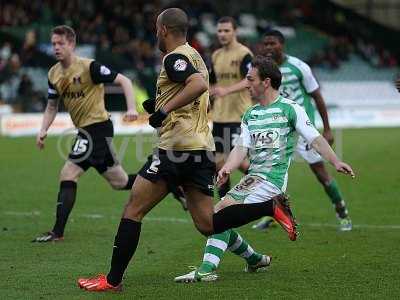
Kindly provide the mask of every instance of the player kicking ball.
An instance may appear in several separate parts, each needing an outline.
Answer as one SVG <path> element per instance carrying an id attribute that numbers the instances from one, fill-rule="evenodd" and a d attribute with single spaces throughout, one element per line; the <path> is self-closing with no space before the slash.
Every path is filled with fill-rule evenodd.
<path id="1" fill-rule="evenodd" d="M 218 185 L 224 184 L 232 172 L 238 169 L 242 161 L 249 156 L 250 162 L 249 173 L 214 207 L 217 212 L 223 208 L 227 209 L 239 205 L 259 205 L 259 209 L 267 209 L 269 205 L 275 212 L 274 218 L 289 235 L 290 240 L 296 240 L 297 232 L 293 217 L 279 214 L 284 211 L 290 212 L 284 192 L 287 186 L 289 166 L 296 142 L 298 133 L 324 158 L 332 164 L 337 171 L 355 177 L 354 172 L 349 165 L 339 160 L 327 141 L 323 138 L 310 121 L 304 109 L 295 102 L 280 96 L 279 91 L 282 76 L 277 65 L 272 60 L 258 55 L 253 61 L 247 77 L 252 98 L 257 104 L 248 109 L 243 117 L 241 125 L 241 135 L 237 144 L 230 153 L 226 163 L 218 173 Z M 271 262 L 271 256 L 258 254 L 236 231 L 230 229 L 218 234 L 214 234 L 208 238 L 202 263 L 199 268 L 187 274 L 175 278 L 175 282 L 215 281 L 218 277 L 216 270 L 223 255 L 227 249 L 245 259 L 247 263 L 245 271 L 254 272 L 260 268 L 269 266 Z M 246 214 L 256 213 L 248 210 Z"/>
<path id="2" fill-rule="evenodd" d="M 122 288 L 124 274 L 137 248 L 140 238 L 143 218 L 164 198 L 168 191 L 168 183 L 182 186 L 186 195 L 189 212 L 198 231 L 206 236 L 222 233 L 231 228 L 235 228 L 256 220 L 263 216 L 272 216 L 283 224 L 293 240 L 296 234 L 294 221 L 287 204 L 281 196 L 274 197 L 272 201 L 227 206 L 214 213 L 213 201 L 215 165 L 213 152 L 215 148 L 207 118 L 208 95 L 208 72 L 206 66 L 199 53 L 187 43 L 186 37 L 189 24 L 187 14 L 179 8 L 168 8 L 159 15 L 156 22 L 158 46 L 165 54 L 157 83 L 156 110 L 149 119 L 149 124 L 158 130 L 160 138 L 156 150 L 139 172 L 132 189 L 129 200 L 126 205 L 115 237 L 110 269 L 107 275 L 102 274 L 92 277 L 83 277 L 78 279 L 78 287 L 91 292 L 118 291 Z"/>

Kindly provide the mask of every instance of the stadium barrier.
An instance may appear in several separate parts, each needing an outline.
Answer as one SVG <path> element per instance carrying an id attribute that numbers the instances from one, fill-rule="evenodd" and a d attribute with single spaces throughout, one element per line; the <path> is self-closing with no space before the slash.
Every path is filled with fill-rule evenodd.
<path id="1" fill-rule="evenodd" d="M 400 107 L 393 108 L 333 108 L 329 109 L 330 124 L 332 128 L 357 128 L 380 127 L 400 127 Z M 23 136 L 33 136 L 37 134 L 40 128 L 42 117 L 42 113 L 11 113 L 0 116 L 1 120 L 0 131 L 1 135 L 14 137 Z M 114 131 L 116 135 L 137 134 L 148 134 L 153 132 L 153 128 L 148 125 L 148 115 L 141 115 L 137 121 L 133 122 L 125 122 L 123 119 L 123 113 L 119 112 L 114 112 L 110 115 L 114 125 Z M 58 113 L 56 118 L 49 131 L 49 135 L 59 135 L 66 131 L 70 130 L 74 127 L 68 114 L 66 113 Z M 319 129 L 323 126 L 320 118 L 316 118 L 316 124 Z"/>

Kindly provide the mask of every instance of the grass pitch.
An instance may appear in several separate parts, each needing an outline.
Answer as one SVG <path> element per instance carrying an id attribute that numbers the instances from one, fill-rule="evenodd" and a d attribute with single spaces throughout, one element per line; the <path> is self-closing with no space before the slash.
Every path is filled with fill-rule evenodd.
<path id="1" fill-rule="evenodd" d="M 37 234 L 51 229 L 54 221 L 54 211 L 58 186 L 58 173 L 64 162 L 57 152 L 57 137 L 49 138 L 44 152 L 39 152 L 34 145 L 34 138 L 0 138 L 1 155 L 0 160 L 0 299 L 229 299 L 400 299 L 399 273 L 400 269 L 400 158 L 400 129 L 346 129 L 343 133 L 343 156 L 355 169 L 358 177 L 354 180 L 341 175 L 335 175 L 347 202 L 355 228 L 352 232 L 342 233 L 337 231 L 333 209 L 322 189 L 304 163 L 294 163 L 290 171 L 289 190 L 295 214 L 301 226 L 299 241 L 291 242 L 279 227 L 266 232 L 257 232 L 246 226 L 238 230 L 257 251 L 273 255 L 272 265 L 267 271 L 255 274 L 243 274 L 244 260 L 227 252 L 219 268 L 220 279 L 216 282 L 185 285 L 172 282 L 174 277 L 190 271 L 187 266 L 197 266 L 201 261 L 205 240 L 194 228 L 189 215 L 183 211 L 178 203 L 169 197 L 153 210 L 144 221 L 138 250 L 126 273 L 123 294 L 93 294 L 80 290 L 76 284 L 76 278 L 108 271 L 114 237 L 120 218 L 122 208 L 128 197 L 127 191 L 113 191 L 103 179 L 92 169 L 79 180 L 77 201 L 66 229 L 65 242 L 46 244 L 29 243 Z M 135 159 L 135 139 L 131 138 L 122 164 L 128 172 L 136 172 L 143 163 Z M 122 136 L 114 140 L 118 149 L 127 144 Z M 150 153 L 150 145 L 144 150 Z M 240 174 L 235 174 L 236 181 Z"/>

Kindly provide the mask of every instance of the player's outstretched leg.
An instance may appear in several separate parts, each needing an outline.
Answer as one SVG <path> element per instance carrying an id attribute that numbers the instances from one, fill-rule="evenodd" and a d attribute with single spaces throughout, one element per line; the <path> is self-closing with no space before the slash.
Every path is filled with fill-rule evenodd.
<path id="1" fill-rule="evenodd" d="M 280 194 L 271 198 L 272 199 L 261 203 L 238 204 L 230 204 L 213 214 L 213 221 L 214 233 L 220 233 L 231 228 L 234 228 L 242 226 L 258 219 L 264 216 L 272 216 L 282 227 L 288 234 L 290 240 L 295 241 L 298 234 L 296 226 L 297 226 L 296 222 L 289 205 L 288 199 L 284 194 Z M 226 196 L 222 201 L 226 202 L 230 200 Z"/>
<path id="2" fill-rule="evenodd" d="M 323 162 L 318 162 L 310 165 L 310 167 L 316 176 L 318 180 L 322 185 L 324 189 L 335 209 L 337 217 L 339 220 L 339 230 L 344 231 L 348 231 L 352 230 L 352 223 L 348 213 L 347 207 L 336 181 L 331 177 L 327 171 Z"/>

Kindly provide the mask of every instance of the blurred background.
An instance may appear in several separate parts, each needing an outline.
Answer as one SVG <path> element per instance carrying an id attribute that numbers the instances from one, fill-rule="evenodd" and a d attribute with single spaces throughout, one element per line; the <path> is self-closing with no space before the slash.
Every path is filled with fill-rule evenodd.
<path id="1" fill-rule="evenodd" d="M 333 125 L 345 127 L 375 123 L 379 126 L 400 126 L 400 97 L 393 84 L 398 75 L 400 52 L 400 0 L 343 0 L 327 1 L 305 0 L 278 0 L 216 1 L 203 0 L 177 1 L 80 0 L 60 1 L 20 0 L 8 1 L 0 0 L 0 116 L 12 113 L 42 112 L 46 106 L 47 88 L 47 71 L 55 61 L 51 54 L 50 31 L 55 25 L 64 24 L 72 26 L 77 34 L 77 54 L 93 58 L 132 78 L 139 101 L 155 95 L 155 80 L 161 64 L 160 53 L 156 48 L 155 29 L 155 18 L 163 8 L 176 6 L 184 9 L 190 17 L 191 27 L 188 40 L 202 55 L 208 64 L 211 52 L 218 46 L 215 34 L 217 19 L 224 15 L 234 16 L 239 24 L 239 40 L 256 52 L 259 39 L 268 28 L 276 28 L 282 31 L 287 39 L 286 49 L 288 54 L 296 56 L 310 64 L 321 85 L 323 95 L 328 105 Z M 110 111 L 123 111 L 125 107 L 122 91 L 118 87 L 107 86 L 106 105 Z M 378 109 L 381 115 L 376 116 Z"/>

